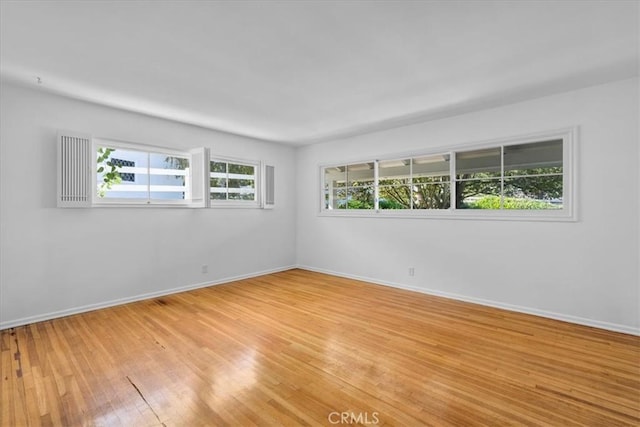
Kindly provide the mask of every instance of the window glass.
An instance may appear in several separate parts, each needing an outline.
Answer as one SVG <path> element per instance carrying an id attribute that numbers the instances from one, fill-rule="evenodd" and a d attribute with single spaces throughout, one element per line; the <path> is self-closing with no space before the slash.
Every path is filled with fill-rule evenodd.
<path id="1" fill-rule="evenodd" d="M 412 197 L 413 209 L 449 209 L 451 200 L 450 193 L 450 154 L 434 155 L 418 157 L 412 159 Z"/>
<path id="2" fill-rule="evenodd" d="M 411 209 L 412 205 L 411 178 L 411 159 L 405 159 L 379 161 L 379 209 Z"/>
<path id="3" fill-rule="evenodd" d="M 229 173 L 229 200 L 245 200 L 254 201 L 256 198 L 255 166 L 249 165 L 229 163 L 228 167 Z"/>
<path id="4" fill-rule="evenodd" d="M 257 201 L 256 182 L 256 177 L 257 165 L 227 162 L 222 160 L 212 160 L 210 163 L 210 199 L 213 201 L 249 201 L 253 202 Z"/>
<path id="5" fill-rule="evenodd" d="M 180 156 L 169 156 L 164 154 L 154 153 L 150 153 L 149 157 L 150 169 L 149 167 L 150 195 L 150 199 L 167 200 L 184 200 L 190 198 L 187 186 L 187 175 L 189 168 L 189 158 Z"/>
<path id="6" fill-rule="evenodd" d="M 531 210 L 554 209 L 563 209 L 563 147 L 562 140 L 553 140 L 534 143 L 504 146 L 504 194 L 503 209 L 527 209 Z"/>
<path id="7" fill-rule="evenodd" d="M 148 194 L 149 175 L 148 172 L 148 152 L 109 147 L 97 147 L 97 167 L 96 171 L 97 179 L 97 195 L 99 199 L 148 199 Z"/>
<path id="8" fill-rule="evenodd" d="M 456 209 L 500 209 L 500 200 L 502 191 L 501 174 L 501 147 L 463 152 L 456 153 Z M 495 201 L 496 196 L 499 203 L 485 203 L 485 199 Z"/>
<path id="9" fill-rule="evenodd" d="M 342 204 L 339 208 L 354 209 L 374 209 L 374 180 L 375 174 L 373 161 L 370 163 L 364 163 L 348 165 L 346 168 L 347 184 L 346 203 Z"/>
<path id="10" fill-rule="evenodd" d="M 210 161 L 210 196 L 211 200 L 227 200 L 227 163 L 222 162 Z"/>
<path id="11" fill-rule="evenodd" d="M 324 179 L 325 209 L 338 209 L 342 206 L 346 206 L 347 195 L 346 188 L 346 166 L 337 166 L 337 167 L 324 168 Z"/>
<path id="12" fill-rule="evenodd" d="M 551 141 L 505 146 L 504 149 L 504 172 L 505 176 L 524 176 L 550 174 L 562 174 L 563 158 L 563 147 L 562 140 L 553 140 Z"/>
<path id="13" fill-rule="evenodd" d="M 563 203 L 562 193 L 563 183 L 563 179 L 562 175 L 553 175 L 549 176 L 527 176 L 511 178 L 505 178 L 504 185 L 504 209 L 563 209 Z"/>

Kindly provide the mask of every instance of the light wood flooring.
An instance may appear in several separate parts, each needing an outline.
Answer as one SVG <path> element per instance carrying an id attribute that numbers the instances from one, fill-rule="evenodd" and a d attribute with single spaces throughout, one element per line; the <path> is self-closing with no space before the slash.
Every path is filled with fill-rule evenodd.
<path id="1" fill-rule="evenodd" d="M 126 426 L 365 425 L 419 426 L 424 425 L 553 425 L 628 426 L 640 424 L 640 338 L 301 270 L 284 272 L 5 330 L 1 332 L 0 425 Z"/>

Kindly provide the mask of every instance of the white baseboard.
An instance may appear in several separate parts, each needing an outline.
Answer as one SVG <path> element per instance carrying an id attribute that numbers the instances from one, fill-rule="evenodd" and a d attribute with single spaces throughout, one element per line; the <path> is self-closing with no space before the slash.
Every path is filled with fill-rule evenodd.
<path id="1" fill-rule="evenodd" d="M 640 328 L 606 322 L 553 312 L 494 301 L 434 290 L 410 286 L 403 284 L 378 280 L 378 279 L 349 274 L 303 265 L 297 265 L 297 268 L 325 274 L 357 280 L 395 288 L 413 291 L 425 294 L 477 304 L 527 314 L 533 315 L 606 330 L 640 336 Z"/>
<path id="2" fill-rule="evenodd" d="M 112 300 L 104 302 L 86 305 L 53 312 L 0 322 L 0 330 L 53 319 L 86 312 L 153 298 L 164 296 L 196 289 L 213 286 L 240 280 L 247 279 L 297 268 L 293 265 L 273 269 L 220 279 L 213 281 L 194 284 L 148 293 L 122 298 Z"/>
<path id="3" fill-rule="evenodd" d="M 247 279 L 297 268 L 335 276 L 353 279 L 385 286 L 397 288 L 486 306 L 558 320 L 581 325 L 640 336 L 640 329 L 628 326 L 574 316 L 526 307 L 434 290 L 410 286 L 403 284 L 379 280 L 374 278 L 355 275 L 304 265 L 293 265 L 267 270 L 200 283 L 149 293 L 93 304 L 17 319 L 0 322 L 0 330 L 52 319 L 144 300 L 211 286 Z"/>

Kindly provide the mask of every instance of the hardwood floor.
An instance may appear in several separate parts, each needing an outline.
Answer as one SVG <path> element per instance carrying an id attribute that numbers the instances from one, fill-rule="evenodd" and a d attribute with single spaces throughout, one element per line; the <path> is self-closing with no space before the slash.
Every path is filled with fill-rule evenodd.
<path id="1" fill-rule="evenodd" d="M 45 425 L 164 426 L 230 425 L 342 425 L 349 424 L 415 426 L 424 425 L 571 425 L 611 426 L 640 424 L 640 338 L 300 270 L 289 271 L 1 331 L 1 426 Z"/>

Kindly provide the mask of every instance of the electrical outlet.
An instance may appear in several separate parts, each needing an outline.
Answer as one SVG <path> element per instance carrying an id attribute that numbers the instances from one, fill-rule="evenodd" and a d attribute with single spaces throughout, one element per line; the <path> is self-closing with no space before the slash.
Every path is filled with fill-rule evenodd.
<path id="1" fill-rule="evenodd" d="M 409 276 L 414 276 L 415 271 L 414 267 L 409 267 L 408 272 Z"/>
<path id="2" fill-rule="evenodd" d="M 202 265 L 201 270 L 202 274 L 204 274 L 208 273 L 208 265 Z"/>

